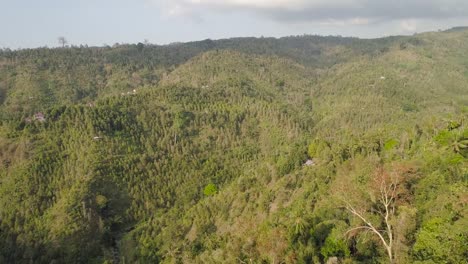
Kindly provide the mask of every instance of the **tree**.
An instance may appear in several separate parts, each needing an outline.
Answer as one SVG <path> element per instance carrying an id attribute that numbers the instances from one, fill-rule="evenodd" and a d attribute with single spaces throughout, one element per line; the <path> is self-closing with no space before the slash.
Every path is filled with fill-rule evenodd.
<path id="1" fill-rule="evenodd" d="M 453 150 L 453 152 L 461 154 L 464 150 L 468 148 L 468 139 L 458 138 L 454 138 L 451 142 L 449 147 Z"/>
<path id="2" fill-rule="evenodd" d="M 177 143 L 177 134 L 180 134 L 183 130 L 190 122 L 194 118 L 194 114 L 190 112 L 186 111 L 182 111 L 178 110 L 174 117 L 173 126 L 176 132 L 174 136 L 174 142 Z"/>
<path id="3" fill-rule="evenodd" d="M 61 44 L 63 49 L 64 46 L 65 48 L 65 46 L 68 42 L 65 37 L 62 36 L 58 37 L 58 39 L 59 44 Z"/>
<path id="4" fill-rule="evenodd" d="M 375 236 L 384 248 L 390 263 L 395 263 L 396 257 L 395 248 L 396 240 L 395 242 L 397 224 L 399 219 L 398 209 L 403 205 L 407 204 L 409 198 L 408 185 L 409 176 L 412 172 L 412 168 L 404 166 L 400 166 L 387 171 L 382 166 L 377 169 L 369 183 L 363 189 L 357 188 L 353 189 L 353 183 L 346 183 L 342 191 L 347 193 L 346 197 L 341 197 L 344 207 L 353 217 L 357 218 L 357 226 L 353 227 L 345 233 L 351 237 L 356 236 L 363 232 L 369 232 Z M 398 226 L 398 230 L 407 230 L 403 227 Z"/>
<path id="5" fill-rule="evenodd" d="M 204 194 L 207 196 L 209 196 L 213 195 L 217 193 L 217 188 L 215 184 L 211 183 L 206 186 L 205 186 L 204 190 Z"/>
<path id="6" fill-rule="evenodd" d="M 137 49 L 139 53 L 140 52 L 144 49 L 145 45 L 143 43 L 139 42 L 137 45 Z"/>
<path id="7" fill-rule="evenodd" d="M 394 204 L 396 196 L 395 197 L 397 184 L 391 180 L 390 182 L 382 181 L 380 189 L 380 196 L 378 201 L 379 205 L 383 210 L 379 209 L 378 213 L 382 215 L 385 226 L 385 230 L 378 230 L 378 224 L 373 224 L 369 217 L 368 219 L 362 211 L 356 208 L 350 203 L 345 200 L 343 200 L 346 204 L 346 209 L 361 220 L 365 224 L 360 226 L 355 227 L 347 231 L 347 233 L 351 233 L 352 231 L 363 230 L 370 231 L 378 236 L 384 247 L 387 252 L 390 261 L 392 264 L 394 259 L 393 250 L 393 229 L 389 219 L 395 215 L 395 206 Z"/>

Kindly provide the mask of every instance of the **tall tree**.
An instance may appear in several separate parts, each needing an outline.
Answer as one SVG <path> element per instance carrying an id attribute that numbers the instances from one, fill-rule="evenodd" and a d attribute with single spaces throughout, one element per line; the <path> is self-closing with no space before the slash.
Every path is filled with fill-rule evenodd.
<path id="1" fill-rule="evenodd" d="M 409 181 L 410 177 L 413 173 L 413 168 L 405 166 L 397 166 L 388 170 L 382 167 L 377 168 L 371 179 L 364 188 L 354 187 L 355 183 L 347 183 L 340 190 L 340 199 L 344 205 L 344 208 L 358 221 L 352 221 L 353 227 L 346 232 L 348 236 L 352 237 L 364 232 L 369 232 L 375 236 L 383 247 L 388 257 L 390 263 L 396 263 L 396 231 L 405 229 L 397 225 L 400 216 L 398 208 L 408 203 L 409 195 Z"/>
<path id="2" fill-rule="evenodd" d="M 61 36 L 59 38 L 58 36 L 58 41 L 61 46 L 62 44 L 62 48 L 65 47 L 65 46 L 68 42 L 65 37 Z"/>

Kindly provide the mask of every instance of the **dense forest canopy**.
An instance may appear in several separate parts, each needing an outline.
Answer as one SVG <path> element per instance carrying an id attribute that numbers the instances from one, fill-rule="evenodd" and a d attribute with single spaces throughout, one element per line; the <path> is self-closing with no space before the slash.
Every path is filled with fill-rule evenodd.
<path id="1" fill-rule="evenodd" d="M 369 40 L 339 37 L 302 36 L 279 38 L 241 38 L 181 43 L 163 46 L 147 44 L 123 44 L 110 47 L 64 47 L 0 51 L 0 263 L 468 263 L 468 29 L 455 28 L 447 31 Z"/>

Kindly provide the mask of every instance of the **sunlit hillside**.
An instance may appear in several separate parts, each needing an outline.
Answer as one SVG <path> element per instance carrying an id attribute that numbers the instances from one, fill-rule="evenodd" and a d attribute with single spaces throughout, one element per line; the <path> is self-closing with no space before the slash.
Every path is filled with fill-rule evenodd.
<path id="1" fill-rule="evenodd" d="M 461 29 L 371 40 L 352 38 L 307 36 L 280 38 L 243 38 L 185 43 L 163 46 L 138 44 L 107 47 L 67 47 L 0 51 L 0 263 L 466 263 L 468 246 L 468 29 Z"/>

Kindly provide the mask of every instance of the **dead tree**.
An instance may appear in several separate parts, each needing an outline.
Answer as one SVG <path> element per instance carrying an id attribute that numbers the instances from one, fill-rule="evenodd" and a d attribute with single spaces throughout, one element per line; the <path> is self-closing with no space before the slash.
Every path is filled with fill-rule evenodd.
<path id="1" fill-rule="evenodd" d="M 369 193 L 371 197 L 375 197 L 371 203 L 372 205 L 360 206 L 353 205 L 348 199 L 342 199 L 345 206 L 346 210 L 359 219 L 362 225 L 354 227 L 346 232 L 347 235 L 352 235 L 363 231 L 371 233 L 377 237 L 383 246 L 388 256 L 390 263 L 395 263 L 394 240 L 394 229 L 391 221 L 396 217 L 396 207 L 399 201 L 400 197 L 404 197 L 402 194 L 402 178 L 399 172 L 394 171 L 390 172 L 386 172 L 383 168 L 379 168 L 375 176 L 373 184 L 369 187 Z M 376 221 L 372 222 L 370 215 L 375 215 L 379 216 L 379 222 Z"/>

